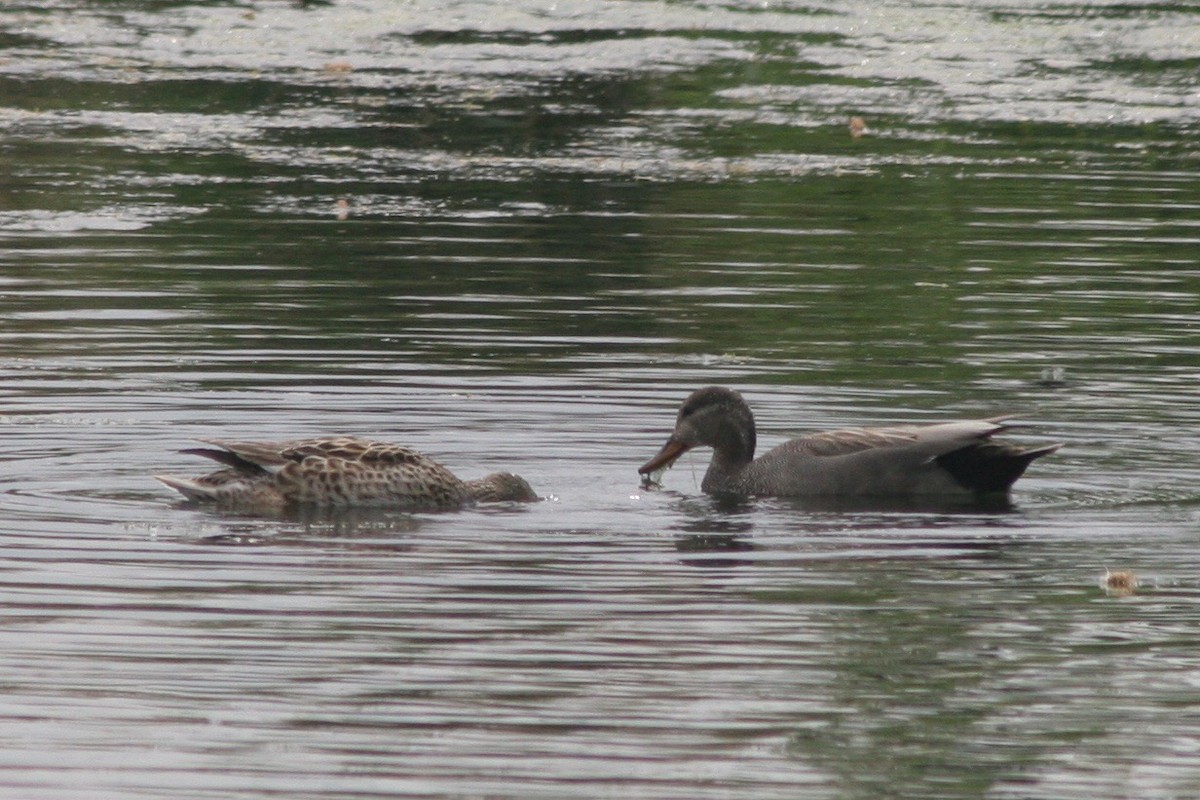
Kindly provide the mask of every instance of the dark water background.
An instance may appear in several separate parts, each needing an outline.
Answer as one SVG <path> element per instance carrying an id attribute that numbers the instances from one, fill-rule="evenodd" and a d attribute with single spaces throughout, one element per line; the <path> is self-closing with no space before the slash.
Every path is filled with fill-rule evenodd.
<path id="1" fill-rule="evenodd" d="M 1200 7 L 1192 3 L 878 2 L 44 2 L 0 6 L 0 791 L 12 798 L 414 797 L 899 798 L 1191 798 L 1200 793 L 1200 409 Z M 664 491 L 642 491 L 635 470 L 664 440 L 680 398 L 709 382 L 741 388 L 758 414 L 762 445 L 821 427 L 1017 412 L 1031 426 L 1016 438 L 1067 443 L 1019 483 L 1013 511 L 815 510 L 772 499 L 720 506 L 698 491 L 704 456 L 691 455 L 666 476 Z M 366 514 L 282 520 L 224 518 L 181 508 L 148 476 L 200 467 L 176 451 L 198 436 L 278 438 L 336 432 L 395 440 L 428 452 L 466 478 L 503 468 L 523 473 L 548 500 L 439 515 Z M 1100 589 L 1106 569 L 1136 571 L 1141 588 L 1125 598 Z"/>

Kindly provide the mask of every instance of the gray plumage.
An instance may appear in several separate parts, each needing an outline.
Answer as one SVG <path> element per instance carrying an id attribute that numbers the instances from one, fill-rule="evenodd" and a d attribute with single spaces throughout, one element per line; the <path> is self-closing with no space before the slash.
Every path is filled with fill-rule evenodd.
<path id="1" fill-rule="evenodd" d="M 645 476 L 670 466 L 683 452 L 698 446 L 713 447 L 713 456 L 701 485 L 704 492 L 797 497 L 975 495 L 1006 493 L 1031 462 L 1060 448 L 1058 443 L 1029 449 L 990 438 L 1006 429 L 1004 417 L 936 424 L 850 429 L 819 433 L 785 442 L 755 460 L 756 434 L 753 415 L 741 395 L 731 389 L 713 386 L 696 391 L 684 401 L 678 414 L 674 431 L 659 453 L 638 470 Z"/>

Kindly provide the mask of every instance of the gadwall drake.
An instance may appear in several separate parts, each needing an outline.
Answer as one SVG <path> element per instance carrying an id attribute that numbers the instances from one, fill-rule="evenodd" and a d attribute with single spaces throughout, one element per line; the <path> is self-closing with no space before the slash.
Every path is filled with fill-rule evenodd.
<path id="1" fill-rule="evenodd" d="M 462 481 L 439 463 L 407 447 L 346 437 L 279 442 L 238 442 L 223 440 L 201 440 L 212 447 L 186 449 L 180 452 L 210 458 L 226 467 L 195 479 L 163 475 L 154 477 L 194 502 L 235 510 L 278 512 L 291 507 L 384 507 L 405 510 L 447 510 L 477 502 L 532 501 L 539 499 L 525 479 L 510 473 L 495 473 L 473 481 Z"/>
<path id="2" fill-rule="evenodd" d="M 755 460 L 756 433 L 753 415 L 741 395 L 731 389 L 713 386 L 693 392 L 680 407 L 674 431 L 658 454 L 638 470 L 645 478 L 672 465 L 685 451 L 700 446 L 713 447 L 713 456 L 700 488 L 707 493 L 797 497 L 991 495 L 1006 493 L 1033 460 L 1058 450 L 1060 443 L 1026 449 L 990 438 L 1005 429 L 1004 417 L 941 424 L 849 429 L 819 433 L 785 442 Z"/>

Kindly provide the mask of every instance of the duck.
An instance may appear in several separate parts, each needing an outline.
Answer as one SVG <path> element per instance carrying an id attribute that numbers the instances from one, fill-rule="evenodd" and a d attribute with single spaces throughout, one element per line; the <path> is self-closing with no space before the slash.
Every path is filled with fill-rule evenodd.
<path id="1" fill-rule="evenodd" d="M 1007 496 L 1013 484 L 1033 461 L 1058 450 L 1062 443 L 1025 447 L 991 438 L 1009 427 L 1010 416 L 932 424 L 834 430 L 788 440 L 755 459 L 756 431 L 753 414 L 741 394 L 727 387 L 711 386 L 695 391 L 684 400 L 678 412 L 674 431 L 657 454 L 638 469 L 647 486 L 688 450 L 706 445 L 714 451 L 700 488 L 707 494 L 721 495 L 797 497 L 950 497 Z"/>
<path id="2" fill-rule="evenodd" d="M 205 447 L 183 449 L 182 453 L 206 457 L 224 466 L 220 469 L 196 478 L 156 475 L 158 481 L 182 494 L 188 501 L 227 510 L 276 513 L 295 507 L 355 508 L 364 507 L 417 511 L 454 509 L 480 502 L 532 502 L 539 499 L 529 483 L 513 473 L 497 472 L 475 480 L 461 480 L 440 463 L 406 446 L 340 436 L 277 442 L 234 441 L 219 439 L 200 440 Z"/>

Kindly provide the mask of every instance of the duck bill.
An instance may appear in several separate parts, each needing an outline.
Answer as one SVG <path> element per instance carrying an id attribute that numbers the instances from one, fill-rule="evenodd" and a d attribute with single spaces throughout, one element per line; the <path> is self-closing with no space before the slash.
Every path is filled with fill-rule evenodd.
<path id="1" fill-rule="evenodd" d="M 648 475 L 657 471 L 668 468 L 691 447 L 672 436 L 655 456 L 638 469 L 639 474 Z"/>

